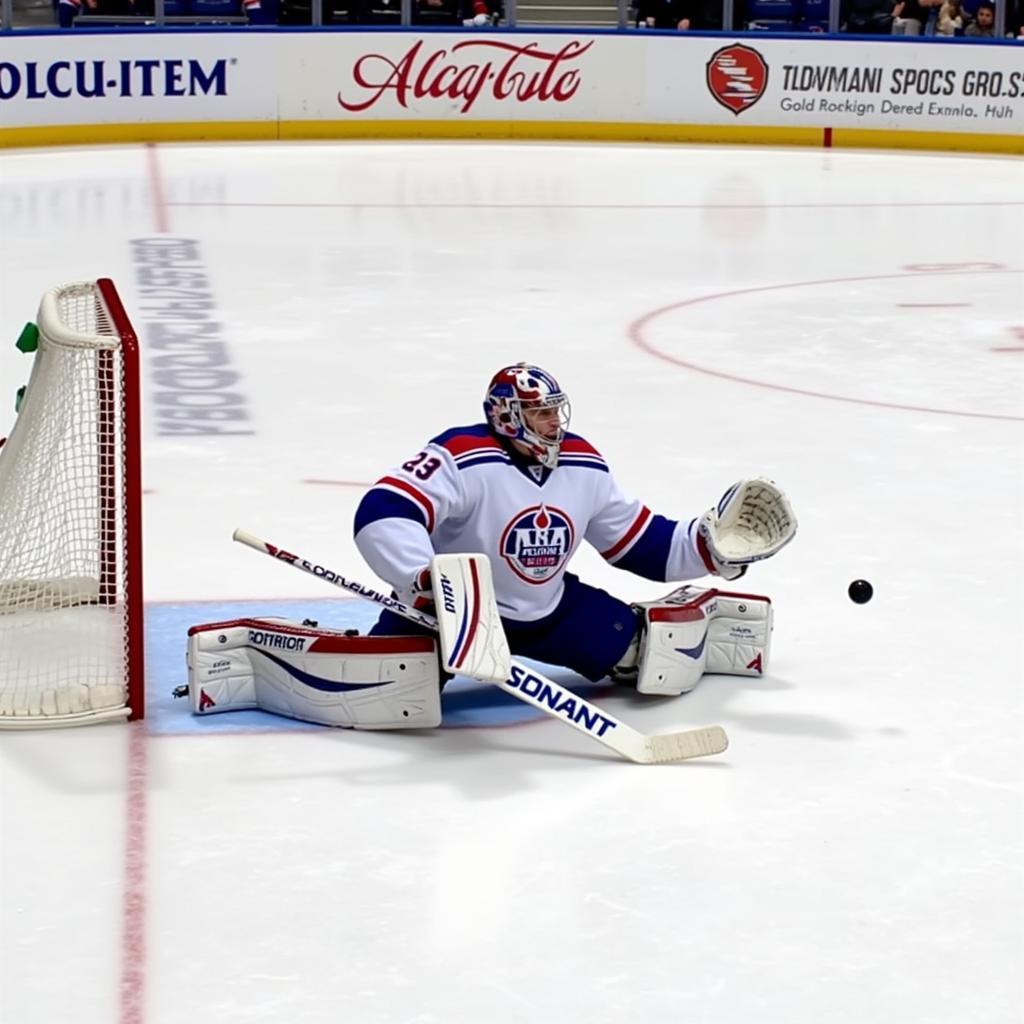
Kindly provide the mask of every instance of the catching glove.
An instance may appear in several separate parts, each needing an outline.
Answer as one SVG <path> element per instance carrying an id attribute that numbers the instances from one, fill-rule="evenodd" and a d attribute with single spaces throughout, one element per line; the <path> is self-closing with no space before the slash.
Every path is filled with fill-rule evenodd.
<path id="1" fill-rule="evenodd" d="M 770 557 L 792 540 L 796 533 L 797 521 L 788 500 L 775 483 L 762 477 L 738 482 L 728 489 L 716 506 L 708 510 L 698 521 L 698 549 L 709 571 L 729 581 L 741 578 L 750 563 Z"/>

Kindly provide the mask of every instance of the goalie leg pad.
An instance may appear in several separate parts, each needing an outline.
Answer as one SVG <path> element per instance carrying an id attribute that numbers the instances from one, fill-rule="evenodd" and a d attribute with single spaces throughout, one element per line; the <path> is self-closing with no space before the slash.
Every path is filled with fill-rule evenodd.
<path id="1" fill-rule="evenodd" d="M 767 670 L 773 621 L 771 603 L 768 597 L 683 586 L 659 601 L 638 603 L 636 607 L 643 613 L 645 626 L 639 656 L 637 691 L 644 694 L 679 695 L 691 691 L 705 672 L 760 676 Z"/>
<path id="2" fill-rule="evenodd" d="M 706 672 L 735 675 L 760 676 L 767 672 L 773 626 L 773 609 L 769 598 L 762 596 L 718 591 L 715 600 L 717 607 L 708 629 Z"/>
<path id="3" fill-rule="evenodd" d="M 430 728 L 441 723 L 440 686 L 436 642 L 429 636 L 366 637 L 275 619 L 244 619 L 196 626 L 189 630 L 187 661 L 191 709 L 196 715 L 255 708 L 322 725 L 369 729 Z"/>

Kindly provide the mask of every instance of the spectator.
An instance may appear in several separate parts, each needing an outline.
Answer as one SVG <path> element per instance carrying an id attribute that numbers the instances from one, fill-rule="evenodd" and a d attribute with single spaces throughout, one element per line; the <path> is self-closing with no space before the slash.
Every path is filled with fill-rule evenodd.
<path id="1" fill-rule="evenodd" d="M 939 13 L 943 0 L 899 0 L 893 10 L 893 35 L 922 35 L 931 36 L 936 34 Z"/>
<path id="2" fill-rule="evenodd" d="M 150 13 L 136 5 L 135 0 L 59 0 L 57 5 L 58 25 L 63 28 L 73 27 L 75 21 L 79 16 L 97 15 L 107 17 L 121 17 L 130 18 L 135 15 Z"/>
<path id="3" fill-rule="evenodd" d="M 920 0 L 921 6 L 925 9 L 926 17 L 922 31 L 922 34 L 926 36 L 936 36 L 937 30 L 938 16 L 942 6 L 943 0 Z"/>
<path id="4" fill-rule="evenodd" d="M 963 34 L 965 18 L 961 6 L 961 0 L 945 0 L 939 10 L 935 34 L 943 36 L 955 36 Z"/>
<path id="5" fill-rule="evenodd" d="M 893 26 L 892 31 L 894 35 L 917 36 L 921 35 L 928 16 L 928 11 L 922 7 L 920 0 L 900 0 L 893 9 Z"/>
<path id="6" fill-rule="evenodd" d="M 242 0 L 241 7 L 251 24 L 276 24 L 278 19 L 278 0 Z"/>
<path id="7" fill-rule="evenodd" d="M 976 38 L 994 38 L 995 10 L 991 3 L 983 2 L 977 8 L 974 21 L 968 25 L 964 32 L 964 36 Z"/>
<path id="8" fill-rule="evenodd" d="M 843 31 L 859 34 L 890 34 L 893 28 L 895 8 L 891 5 L 891 0 L 846 0 L 841 9 Z"/>
<path id="9" fill-rule="evenodd" d="M 639 25 L 649 28 L 675 30 L 681 31 L 690 29 L 692 15 L 691 0 L 640 0 L 638 11 L 638 19 Z"/>
<path id="10" fill-rule="evenodd" d="M 57 7 L 57 16 L 59 28 L 71 28 L 77 15 L 81 12 L 82 6 L 82 0 L 59 0 Z"/>
<path id="11" fill-rule="evenodd" d="M 1014 38 L 1018 41 L 1024 41 L 1024 0 L 1011 1 L 1008 7 L 1005 28 L 1007 38 Z"/>
<path id="12" fill-rule="evenodd" d="M 501 15 L 501 8 L 499 0 L 463 0 L 461 15 L 462 24 L 466 27 L 483 27 L 497 24 Z"/>

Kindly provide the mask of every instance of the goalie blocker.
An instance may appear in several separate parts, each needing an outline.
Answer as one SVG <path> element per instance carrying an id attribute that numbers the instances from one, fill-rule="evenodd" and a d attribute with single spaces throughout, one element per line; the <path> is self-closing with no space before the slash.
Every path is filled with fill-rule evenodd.
<path id="1" fill-rule="evenodd" d="M 367 729 L 431 728 L 441 723 L 440 682 L 436 641 L 432 637 L 414 636 L 369 637 L 276 618 L 248 618 L 191 627 L 188 634 L 188 693 L 192 712 L 199 715 L 254 708 L 322 725 Z"/>

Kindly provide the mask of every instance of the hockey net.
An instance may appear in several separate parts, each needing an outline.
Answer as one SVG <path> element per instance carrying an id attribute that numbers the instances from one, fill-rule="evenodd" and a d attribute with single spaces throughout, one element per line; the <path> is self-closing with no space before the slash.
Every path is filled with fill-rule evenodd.
<path id="1" fill-rule="evenodd" d="M 143 714 L 143 666 L 139 380 L 137 340 L 112 282 L 105 279 L 62 286 L 44 294 L 38 313 L 38 342 L 31 373 L 11 434 L 0 450 L 0 727 L 73 725 Z"/>

